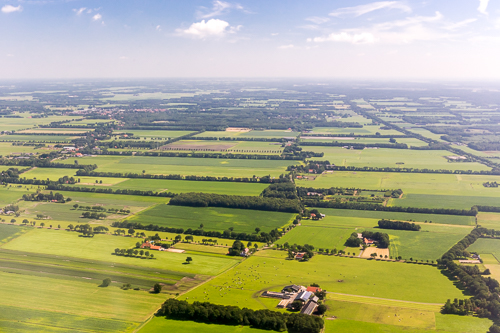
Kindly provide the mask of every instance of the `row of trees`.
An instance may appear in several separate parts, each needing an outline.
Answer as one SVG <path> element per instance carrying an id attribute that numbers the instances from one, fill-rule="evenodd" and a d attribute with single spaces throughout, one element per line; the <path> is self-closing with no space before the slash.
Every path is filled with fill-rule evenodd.
<path id="1" fill-rule="evenodd" d="M 298 199 L 296 188 L 294 183 L 290 182 L 288 183 L 282 183 L 272 184 L 265 188 L 261 194 L 261 196 L 271 198 L 294 199 Z"/>
<path id="2" fill-rule="evenodd" d="M 177 195 L 177 194 L 170 192 L 163 192 L 147 191 L 127 189 L 118 189 L 114 190 L 110 188 L 98 187 L 91 187 L 69 186 L 57 184 L 50 184 L 46 186 L 48 190 L 72 191 L 77 192 L 88 192 L 97 193 L 116 194 L 131 195 L 142 196 L 148 196 L 169 197 L 173 197 Z"/>
<path id="3" fill-rule="evenodd" d="M 144 256 L 145 258 L 149 258 L 153 259 L 154 258 L 154 254 L 150 254 L 149 251 L 140 250 L 134 249 L 121 249 L 117 248 L 114 250 L 114 254 L 116 255 L 129 256 L 133 256 L 137 257 L 138 256 L 142 258 Z"/>
<path id="4" fill-rule="evenodd" d="M 420 231 L 421 227 L 420 225 L 413 223 L 406 222 L 400 221 L 394 221 L 383 219 L 378 221 L 378 224 L 379 228 L 388 229 L 401 230 Z"/>
<path id="5" fill-rule="evenodd" d="M 289 178 L 282 174 L 279 178 L 273 178 L 269 176 L 246 178 L 222 177 L 187 175 L 187 176 L 171 174 L 169 175 L 147 174 L 145 172 L 141 173 L 130 173 L 108 172 L 104 172 L 88 171 L 81 169 L 76 172 L 77 176 L 82 176 L 124 178 L 134 178 L 157 179 L 182 180 L 203 181 L 211 181 L 234 182 L 270 183 L 290 182 Z"/>
<path id="6" fill-rule="evenodd" d="M 258 210 L 298 213 L 302 211 L 303 207 L 299 200 L 284 199 L 280 198 L 265 197 L 245 196 L 225 195 L 202 193 L 183 193 L 176 196 L 170 200 L 169 204 L 174 205 L 200 207 L 221 207 Z"/>
<path id="7" fill-rule="evenodd" d="M 66 201 L 71 201 L 71 198 L 67 198 L 65 199 L 63 195 L 59 193 L 55 193 L 55 194 L 51 191 L 50 193 L 46 194 L 42 193 L 38 193 L 24 194 L 22 198 L 26 201 L 55 201 L 61 203 L 68 202 Z"/>
<path id="8" fill-rule="evenodd" d="M 157 312 L 156 316 L 165 316 L 168 318 L 182 320 L 192 320 L 205 323 L 212 323 L 217 324 L 250 326 L 254 328 L 260 329 L 280 331 L 287 331 L 291 333 L 320 333 L 324 325 L 323 319 L 318 317 L 294 313 L 290 314 L 268 310 L 253 310 L 246 308 L 241 308 L 234 306 L 226 306 L 214 304 L 207 302 L 197 302 L 189 303 L 185 301 L 180 301 L 176 299 L 168 299 Z"/>
<path id="9" fill-rule="evenodd" d="M 375 204 L 356 202 L 335 202 L 329 201 L 307 200 L 303 200 L 303 205 L 311 207 L 331 208 L 342 209 L 364 210 L 377 211 L 387 211 L 400 212 L 413 213 L 436 214 L 453 215 L 476 216 L 479 211 L 474 207 L 470 210 L 451 209 L 439 208 L 428 208 L 410 207 L 388 206 L 384 206 Z"/>

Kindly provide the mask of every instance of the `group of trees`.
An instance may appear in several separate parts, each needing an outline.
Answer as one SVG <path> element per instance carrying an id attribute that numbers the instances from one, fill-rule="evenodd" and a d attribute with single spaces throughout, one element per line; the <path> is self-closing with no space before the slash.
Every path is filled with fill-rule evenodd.
<path id="1" fill-rule="evenodd" d="M 483 186 L 486 187 L 491 187 L 496 188 L 500 185 L 495 181 L 491 181 L 493 182 L 487 182 L 483 183 Z"/>
<path id="2" fill-rule="evenodd" d="M 497 280 L 488 277 L 484 277 L 480 270 L 457 264 L 454 260 L 461 258 L 466 258 L 470 255 L 467 249 L 472 244 L 487 231 L 483 228 L 475 228 L 466 236 L 443 255 L 438 261 L 439 266 L 444 268 L 448 271 L 447 275 L 458 278 L 463 286 L 473 297 L 468 300 L 457 300 L 452 303 L 449 299 L 442 309 L 442 313 L 446 313 L 466 315 L 474 311 L 480 317 L 487 317 L 497 321 L 500 317 L 500 304 L 499 300 L 500 290 L 500 285 Z"/>
<path id="3" fill-rule="evenodd" d="M 400 221 L 394 221 L 383 219 L 378 221 L 378 224 L 379 228 L 388 229 L 401 230 L 420 231 L 421 227 L 420 225 L 413 223 L 406 222 Z"/>
<path id="4" fill-rule="evenodd" d="M 291 182 L 283 183 L 272 184 L 265 188 L 261 194 L 264 197 L 272 198 L 293 199 L 298 199 L 297 192 L 295 186 L 295 184 Z"/>
<path id="5" fill-rule="evenodd" d="M 436 208 L 404 207 L 396 206 L 384 206 L 376 204 L 357 202 L 343 202 L 323 201 L 307 199 L 309 200 L 303 200 L 303 205 L 311 207 L 333 208 L 342 209 L 364 210 L 381 211 L 387 211 L 400 212 L 413 213 L 436 214 L 453 215 L 476 216 L 478 212 L 474 205 L 471 210 Z"/>
<path id="6" fill-rule="evenodd" d="M 266 197 L 244 196 L 226 195 L 203 193 L 182 193 L 172 198 L 169 203 L 170 205 L 174 205 L 198 207 L 221 207 L 258 210 L 298 213 L 302 211 L 303 207 L 299 200 L 295 200 L 278 198 Z"/>
<path id="7" fill-rule="evenodd" d="M 294 313 L 290 314 L 269 310 L 253 310 L 246 308 L 241 308 L 234 306 L 226 306 L 214 304 L 206 302 L 197 302 L 189 303 L 185 301 L 180 301 L 176 299 L 168 299 L 157 312 L 156 316 L 165 316 L 168 318 L 182 320 L 192 320 L 200 322 L 217 324 L 250 326 L 254 328 L 260 329 L 280 331 L 287 331 L 291 333 L 320 333 L 324 325 L 323 319 L 318 317 Z"/>
<path id="8" fill-rule="evenodd" d="M 362 240 L 358 238 L 358 234 L 355 232 L 353 232 L 347 240 L 346 239 L 345 246 L 352 247 L 358 247 L 362 244 Z"/>
<path id="9" fill-rule="evenodd" d="M 151 258 L 152 259 L 154 258 L 154 254 L 150 254 L 149 251 L 140 250 L 136 249 L 121 249 L 117 248 L 114 250 L 114 254 L 117 255 L 127 256 L 132 257 L 132 256 L 139 257 Z"/>
<path id="10" fill-rule="evenodd" d="M 23 200 L 28 201 L 53 201 L 61 203 L 63 203 L 67 201 L 71 201 L 71 198 L 69 198 L 65 199 L 63 195 L 59 193 L 55 193 L 54 195 L 52 191 L 48 194 L 40 193 L 23 194 Z"/>
<path id="11" fill-rule="evenodd" d="M 73 224 L 69 224 L 68 227 L 71 231 L 75 231 L 80 233 L 85 237 L 93 237 L 97 233 L 104 233 L 110 230 L 107 227 L 103 226 L 98 226 L 94 228 L 88 224 L 84 224 L 73 226 Z"/>
<path id="12" fill-rule="evenodd" d="M 364 238 L 371 239 L 377 242 L 377 247 L 382 248 L 388 248 L 390 244 L 389 235 L 385 233 L 368 231 L 363 231 L 362 233 L 362 237 Z"/>
<path id="13" fill-rule="evenodd" d="M 103 213 L 93 212 L 86 211 L 82 213 L 82 218 L 95 219 L 104 219 L 108 216 L 107 215 Z"/>
<path id="14" fill-rule="evenodd" d="M 50 184 L 46 186 L 48 190 L 56 190 L 65 191 L 84 192 L 99 193 L 114 194 L 133 195 L 142 196 L 148 196 L 169 197 L 173 197 L 177 194 L 170 192 L 160 192 L 148 191 L 125 189 L 118 189 L 114 190 L 110 188 L 98 187 L 86 187 L 72 186 L 68 186 L 57 184 Z"/>

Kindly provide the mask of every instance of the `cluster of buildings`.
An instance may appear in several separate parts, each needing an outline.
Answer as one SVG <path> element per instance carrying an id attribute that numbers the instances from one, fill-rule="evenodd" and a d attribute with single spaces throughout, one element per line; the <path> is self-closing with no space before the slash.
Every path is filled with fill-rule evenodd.
<path id="1" fill-rule="evenodd" d="M 139 247 L 142 249 L 147 249 L 151 250 L 164 251 L 165 249 L 163 247 L 154 245 L 154 241 L 146 241 Z"/>
<path id="2" fill-rule="evenodd" d="M 292 303 L 296 301 L 301 301 L 302 305 L 300 312 L 301 314 L 312 315 L 318 306 L 319 298 L 314 294 L 317 292 L 322 291 L 322 289 L 318 287 L 308 287 L 297 285 L 288 285 L 283 288 L 281 292 L 266 291 L 260 296 L 265 297 L 276 298 L 280 300 L 277 306 L 279 308 L 286 308 L 288 309 L 292 307 Z"/>

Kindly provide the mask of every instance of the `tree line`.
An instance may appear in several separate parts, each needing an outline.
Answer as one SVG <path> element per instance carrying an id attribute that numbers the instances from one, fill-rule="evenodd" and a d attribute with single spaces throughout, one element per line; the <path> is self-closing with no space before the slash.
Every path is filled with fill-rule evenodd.
<path id="1" fill-rule="evenodd" d="M 272 184 L 265 188 L 261 194 L 261 196 L 269 198 L 295 199 L 298 199 L 296 188 L 294 183 L 290 182 L 285 182 L 287 183 L 282 183 Z"/>
<path id="2" fill-rule="evenodd" d="M 140 196 L 146 196 L 169 197 L 173 197 L 179 194 L 169 192 L 155 192 L 150 190 L 146 191 L 139 190 L 125 189 L 118 189 L 114 190 L 110 188 L 96 187 L 65 186 L 65 185 L 50 183 L 52 184 L 47 185 L 47 190 L 71 191 L 78 192 L 104 193 L 109 194 L 135 195 Z"/>
<path id="3" fill-rule="evenodd" d="M 59 193 L 52 194 L 52 190 L 49 194 L 39 193 L 24 194 L 22 197 L 24 201 L 56 201 L 60 203 L 63 203 L 67 201 L 71 201 L 71 198 L 69 198 L 65 199 L 63 195 Z"/>
<path id="4" fill-rule="evenodd" d="M 413 223 L 406 222 L 400 221 L 394 221 L 383 219 L 378 221 L 378 224 L 379 228 L 387 229 L 402 230 L 416 231 L 420 231 L 421 227 L 420 225 Z"/>
<path id="5" fill-rule="evenodd" d="M 470 267 L 457 264 L 454 260 L 471 256 L 466 249 L 487 231 L 483 228 L 475 228 L 460 241 L 449 250 L 438 260 L 438 264 L 447 270 L 447 275 L 458 278 L 458 279 L 468 293 L 474 296 L 468 300 L 457 300 L 452 303 L 449 299 L 440 311 L 443 313 L 465 315 L 475 312 L 480 317 L 485 317 L 497 321 L 500 317 L 500 304 L 499 300 L 500 290 L 500 285 L 498 281 L 489 277 L 484 277 L 484 272 L 482 273 L 477 269 Z"/>
<path id="6" fill-rule="evenodd" d="M 189 152 L 160 152 L 140 151 L 136 152 L 130 151 L 97 151 L 93 154 L 100 155 L 113 155 L 136 156 L 143 156 L 166 157 L 176 157 L 209 158 L 236 159 L 272 160 L 301 160 L 304 158 L 300 156 L 288 155 L 279 155 L 273 154 L 269 155 L 263 154 L 239 154 L 229 153 L 207 152 L 200 153 L 200 152 L 193 153 Z M 312 153 L 311 156 L 312 156 L 317 153 Z"/>
<path id="7" fill-rule="evenodd" d="M 386 143 L 368 144 L 352 142 L 339 142 L 335 141 L 333 142 L 327 142 L 301 141 L 300 144 L 302 146 L 322 146 L 341 147 L 348 146 L 354 149 L 359 149 L 359 150 L 367 148 L 379 148 L 400 149 L 408 149 L 408 145 L 403 143 Z"/>
<path id="8" fill-rule="evenodd" d="M 293 313 L 291 314 L 269 310 L 253 310 L 246 308 L 241 308 L 234 306 L 227 306 L 219 305 L 207 302 L 200 302 L 196 301 L 192 303 L 175 299 L 167 299 L 155 315 L 180 320 L 189 320 L 212 324 L 216 324 L 240 326 L 250 326 L 254 328 L 261 329 L 279 331 L 287 331 L 291 333 L 320 333 L 324 325 L 323 319 L 319 317 Z"/>
<path id="9" fill-rule="evenodd" d="M 284 199 L 280 198 L 264 197 L 246 196 L 226 195 L 203 193 L 182 193 L 172 198 L 168 204 L 173 205 L 199 207 L 219 207 L 273 211 L 296 213 L 302 212 L 303 206 L 299 200 Z"/>
<path id="10" fill-rule="evenodd" d="M 279 138 L 257 137 L 243 137 L 237 136 L 235 137 L 196 137 L 192 139 L 196 140 L 217 141 L 217 140 L 222 141 L 250 141 L 269 142 L 286 142 L 290 140 L 283 138 Z M 295 141 L 295 136 L 294 139 Z"/>
<path id="11" fill-rule="evenodd" d="M 400 212 L 413 213 L 434 214 L 453 215 L 476 216 L 478 212 L 476 209 L 466 210 L 455 209 L 437 208 L 402 207 L 396 206 L 384 206 L 376 204 L 363 203 L 359 202 L 335 202 L 329 201 L 307 200 L 303 200 L 303 205 L 311 207 L 331 208 L 340 209 L 367 210 L 378 211 L 385 211 Z"/>

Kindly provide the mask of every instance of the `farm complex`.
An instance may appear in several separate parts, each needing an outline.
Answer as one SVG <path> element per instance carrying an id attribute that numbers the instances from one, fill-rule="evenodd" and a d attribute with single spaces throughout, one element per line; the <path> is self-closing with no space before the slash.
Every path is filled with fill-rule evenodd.
<path id="1" fill-rule="evenodd" d="M 500 106 L 497 93 L 475 90 L 467 85 L 456 90 L 444 85 L 402 87 L 395 85 L 284 82 L 200 81 L 154 81 L 128 85 L 124 82 L 12 84 L 0 87 L 0 326 L 0 332 L 202 332 L 255 333 L 275 331 L 296 333 L 345 332 L 483 333 L 500 331 Z"/>

